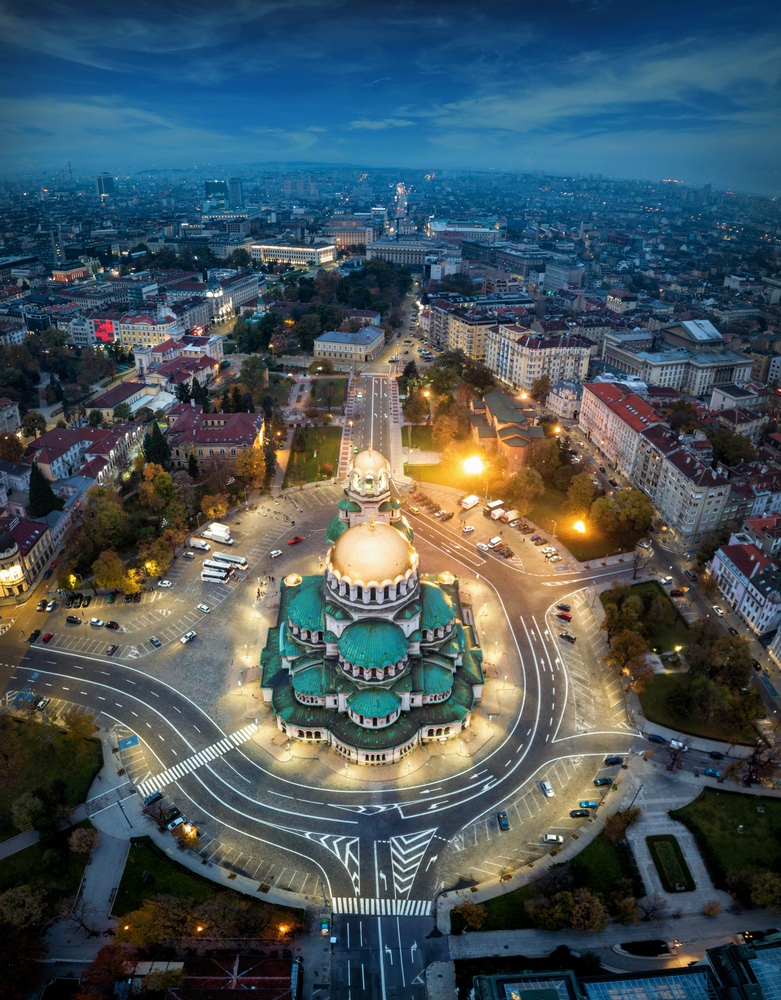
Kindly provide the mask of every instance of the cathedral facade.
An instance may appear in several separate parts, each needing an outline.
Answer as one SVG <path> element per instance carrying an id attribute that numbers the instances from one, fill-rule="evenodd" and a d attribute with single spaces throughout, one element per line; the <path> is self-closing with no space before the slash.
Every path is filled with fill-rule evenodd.
<path id="1" fill-rule="evenodd" d="M 462 606 L 457 577 L 447 571 L 431 576 L 421 573 L 412 528 L 401 511 L 401 502 L 391 496 L 391 471 L 384 456 L 370 449 L 354 456 L 345 497 L 326 533 L 329 544 L 323 575 L 304 577 L 291 573 L 282 580 L 277 625 L 269 630 L 261 658 L 261 687 L 264 700 L 272 706 L 278 728 L 291 739 L 327 743 L 347 759 L 370 766 L 398 762 L 422 741 L 454 738 L 468 726 L 474 704 L 481 699 L 483 680 L 482 655 L 470 609 Z"/>

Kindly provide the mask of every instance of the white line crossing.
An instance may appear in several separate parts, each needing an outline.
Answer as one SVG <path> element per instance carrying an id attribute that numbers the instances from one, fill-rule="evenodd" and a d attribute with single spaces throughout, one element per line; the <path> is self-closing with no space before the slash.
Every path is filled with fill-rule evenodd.
<path id="1" fill-rule="evenodd" d="M 409 899 L 405 900 L 395 899 L 382 899 L 358 897 L 349 898 L 337 897 L 332 900 L 334 913 L 361 915 L 394 916 L 430 916 L 432 911 L 432 904 L 431 900 Z"/>
<path id="2" fill-rule="evenodd" d="M 247 741 L 258 728 L 256 724 L 252 723 L 229 735 L 229 741 L 224 739 L 214 745 L 192 755 L 192 756 L 155 776 L 138 783 L 136 788 L 143 798 L 177 780 L 184 775 L 193 771 Z"/>

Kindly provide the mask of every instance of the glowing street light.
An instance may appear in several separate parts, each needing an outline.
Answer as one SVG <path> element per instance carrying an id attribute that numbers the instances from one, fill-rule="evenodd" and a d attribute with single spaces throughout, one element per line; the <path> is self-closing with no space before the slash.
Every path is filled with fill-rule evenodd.
<path id="1" fill-rule="evenodd" d="M 586 528 L 584 523 L 582 520 L 578 520 L 578 521 L 574 523 L 573 528 L 576 531 L 580 533 L 586 533 Z"/>
<path id="2" fill-rule="evenodd" d="M 471 475 L 476 475 L 482 472 L 484 468 L 482 460 L 477 456 L 473 456 L 463 461 L 463 467 L 466 472 Z"/>

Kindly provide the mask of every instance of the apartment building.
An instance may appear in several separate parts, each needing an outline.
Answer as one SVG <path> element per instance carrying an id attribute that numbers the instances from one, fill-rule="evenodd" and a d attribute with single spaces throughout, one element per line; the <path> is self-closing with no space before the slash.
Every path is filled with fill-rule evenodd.
<path id="1" fill-rule="evenodd" d="M 580 412 L 583 390 L 583 386 L 579 383 L 561 380 L 563 381 L 552 382 L 546 402 L 547 409 L 561 419 L 573 420 L 577 418 Z"/>
<path id="2" fill-rule="evenodd" d="M 134 350 L 139 347 L 151 347 L 162 343 L 172 338 L 180 338 L 184 333 L 184 326 L 181 320 L 171 315 L 163 317 L 159 319 L 149 313 L 128 314 L 115 323 L 116 337 L 125 350 Z"/>
<path id="3" fill-rule="evenodd" d="M 168 433 L 168 442 L 172 452 L 172 463 L 178 467 L 187 467 L 190 455 L 195 455 L 200 465 L 215 467 L 225 464 L 231 464 L 249 448 L 262 448 L 264 440 L 264 422 L 262 413 L 202 413 L 202 407 L 191 403 L 178 406 L 171 413 L 173 423 Z"/>
<path id="4" fill-rule="evenodd" d="M 709 567 L 724 599 L 757 635 L 765 635 L 776 630 L 781 624 L 781 568 L 776 560 L 769 558 L 753 544 L 747 534 L 737 533 L 731 537 L 729 544 L 721 547 L 715 554 Z"/>
<path id="5" fill-rule="evenodd" d="M 0 522 L 0 598 L 17 597 L 24 594 L 34 586 L 39 576 L 49 565 L 54 555 L 54 548 L 50 531 L 46 523 L 19 517 L 1 517 Z"/>
<path id="6" fill-rule="evenodd" d="M 385 343 L 385 333 L 383 329 L 369 325 L 362 327 L 360 331 L 353 333 L 345 331 L 329 331 L 322 334 L 314 340 L 314 359 L 329 359 L 333 361 L 344 361 L 356 364 L 373 361 L 383 350 Z"/>
<path id="7" fill-rule="evenodd" d="M 631 476 L 634 470 L 640 436 L 647 428 L 662 422 L 662 417 L 642 398 L 628 391 L 619 383 L 592 383 L 584 383 L 579 418 L 579 426 L 584 434 L 597 445 L 610 464 Z"/>
<path id="8" fill-rule="evenodd" d="M 486 330 L 485 365 L 506 384 L 523 391 L 530 392 L 535 381 L 547 375 L 551 382 L 562 380 L 582 382 L 587 373 L 592 343 L 584 338 L 575 336 L 543 337 L 528 328 L 513 324 L 499 324 Z"/>
<path id="9" fill-rule="evenodd" d="M 7 398 L 0 398 L 0 433 L 13 434 L 21 428 L 22 422 L 19 411 L 19 403 Z"/>

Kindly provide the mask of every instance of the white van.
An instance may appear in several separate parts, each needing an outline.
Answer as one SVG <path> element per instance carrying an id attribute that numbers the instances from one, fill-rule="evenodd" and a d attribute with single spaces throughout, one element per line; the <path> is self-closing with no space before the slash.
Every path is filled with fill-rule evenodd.
<path id="1" fill-rule="evenodd" d="M 554 797 L 555 793 L 550 782 L 544 780 L 540 782 L 540 787 L 543 793 L 547 797 Z"/>
<path id="2" fill-rule="evenodd" d="M 688 746 L 682 742 L 671 739 L 670 744 L 671 748 L 683 750 L 685 753 L 689 750 Z"/>
<path id="3" fill-rule="evenodd" d="M 489 548 L 502 542 L 502 536 L 495 536 L 489 540 L 488 544 Z"/>

